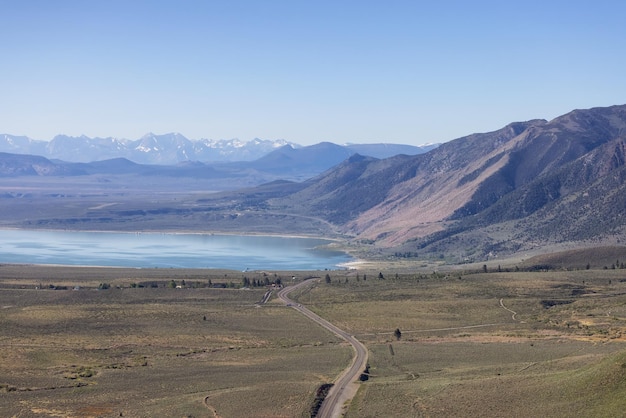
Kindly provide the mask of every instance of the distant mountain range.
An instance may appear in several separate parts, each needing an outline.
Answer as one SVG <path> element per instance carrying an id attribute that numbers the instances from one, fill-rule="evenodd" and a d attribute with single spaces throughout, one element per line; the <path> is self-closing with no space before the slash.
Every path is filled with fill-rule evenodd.
<path id="1" fill-rule="evenodd" d="M 71 162 L 89 162 L 117 158 L 125 158 L 137 163 L 170 165 L 185 161 L 247 161 L 256 159 L 280 147 L 287 145 L 298 146 L 283 140 L 266 140 L 256 139 L 245 142 L 237 139 L 225 140 L 191 140 L 178 133 L 171 133 L 160 135 L 150 133 L 137 140 L 118 139 L 110 137 L 104 138 L 91 138 L 86 136 L 74 137 L 63 135 L 56 136 L 50 141 L 34 140 L 24 136 L 17 136 L 6 134 L 0 135 L 0 152 L 35 155 Z"/>
<path id="2" fill-rule="evenodd" d="M 278 180 L 302 181 L 320 174 L 347 159 L 359 149 L 374 155 L 386 155 L 400 151 L 423 152 L 436 146 L 420 147 L 386 144 L 351 145 L 343 146 L 324 142 L 315 145 L 302 147 L 290 144 L 279 147 L 259 158 L 251 161 L 215 162 L 204 162 L 184 160 L 172 165 L 156 164 L 140 164 L 123 157 L 87 162 L 72 162 L 35 155 L 0 152 L 0 177 L 39 176 L 43 177 L 62 176 L 81 176 L 104 175 L 118 177 L 131 176 L 138 182 L 138 177 L 173 177 L 211 180 L 211 189 L 223 190 L 247 187 Z M 162 144 L 171 144 L 175 141 L 165 140 L 154 142 L 147 140 L 142 144 L 161 151 L 150 155 L 161 160 L 173 158 L 182 158 L 191 152 L 175 154 L 173 145 L 169 149 Z M 70 142 L 81 146 L 89 143 L 89 141 L 76 140 Z M 62 148 L 63 141 L 53 143 L 55 149 Z M 250 156 L 255 145 L 249 145 Z M 178 144 L 187 144 L 178 137 Z M 6 142 L 13 137 L 5 135 Z M 262 142 L 252 142 L 260 146 Z M 70 146 L 63 148 L 69 152 Z M 181 183 L 180 188 L 186 187 Z"/>
<path id="3" fill-rule="evenodd" d="M 118 158 L 124 158 L 140 164 L 172 165 L 187 161 L 214 162 L 254 161 L 280 148 L 287 146 L 293 149 L 303 148 L 300 145 L 283 140 L 264 140 L 256 138 L 245 142 L 237 139 L 223 140 L 211 140 L 207 139 L 191 140 L 178 133 L 171 133 L 160 135 L 150 133 L 137 140 L 119 139 L 110 137 L 104 138 L 91 138 L 86 136 L 74 137 L 59 135 L 48 141 L 34 140 L 24 136 L 17 136 L 6 134 L 0 134 L 0 152 L 42 156 L 47 158 L 69 162 L 90 162 Z M 396 144 L 350 144 L 341 147 L 345 150 L 345 158 L 354 153 L 361 153 L 379 158 L 384 158 L 402 153 L 412 155 L 424 152 L 437 146 L 431 145 L 420 147 Z"/>
<path id="4" fill-rule="evenodd" d="M 4 217 L 8 226 L 29 227 L 128 229 L 137 228 L 322 235 L 347 237 L 357 244 L 369 246 L 374 254 L 392 257 L 437 257 L 461 262 L 480 260 L 523 251 L 534 252 L 579 246 L 624 244 L 626 240 L 626 105 L 572 111 L 551 121 L 535 120 L 513 123 L 493 132 L 472 134 L 440 145 L 426 153 L 411 155 L 401 153 L 385 159 L 356 152 L 354 148 L 326 143 L 301 148 L 286 144 L 251 162 L 207 163 L 187 161 L 170 166 L 137 164 L 123 158 L 91 163 L 66 163 L 35 156 L 0 154 L 0 176 L 7 185 L 0 220 Z M 64 183 L 68 176 L 87 176 L 74 183 L 87 185 L 87 181 L 126 186 L 92 197 L 80 206 L 87 193 L 51 193 L 42 187 L 49 182 Z M 140 200 L 134 194 L 143 180 L 158 190 L 181 191 L 172 198 Z M 30 197 L 42 196 L 41 204 L 56 212 L 54 217 L 46 211 L 33 209 L 33 204 L 20 189 L 23 180 L 17 176 L 31 176 Z M 211 178 L 230 189 L 217 194 L 202 191 L 223 190 L 196 181 Z M 183 196 L 185 186 L 194 193 Z M 85 191 L 95 190 L 92 182 Z"/>

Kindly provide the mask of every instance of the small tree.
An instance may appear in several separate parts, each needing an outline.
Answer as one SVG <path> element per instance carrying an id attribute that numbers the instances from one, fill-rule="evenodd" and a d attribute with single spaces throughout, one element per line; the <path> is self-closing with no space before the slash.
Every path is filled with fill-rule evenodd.
<path id="1" fill-rule="evenodd" d="M 398 341 L 401 339 L 401 334 L 402 336 L 401 330 L 400 332 L 399 328 L 396 328 L 395 332 L 394 330 L 394 335 Z"/>

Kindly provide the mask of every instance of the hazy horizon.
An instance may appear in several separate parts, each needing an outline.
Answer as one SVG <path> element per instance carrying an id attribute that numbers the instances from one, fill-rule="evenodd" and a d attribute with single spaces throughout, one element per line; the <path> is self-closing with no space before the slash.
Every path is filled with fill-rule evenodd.
<path id="1" fill-rule="evenodd" d="M 137 141 L 148 135 L 154 135 L 158 137 L 170 135 L 181 135 L 191 141 L 201 141 L 205 140 L 218 142 L 221 141 L 240 141 L 243 143 L 251 142 L 256 140 L 273 142 L 284 141 L 288 143 L 303 146 L 315 145 L 324 142 L 329 142 L 344 146 L 347 145 L 364 145 L 387 144 L 418 146 L 416 147 L 434 145 L 437 143 L 411 144 L 405 143 L 384 141 L 356 142 L 322 141 L 315 143 L 302 144 L 295 141 L 290 141 L 283 138 L 261 138 L 257 137 L 251 138 L 196 138 L 190 137 L 181 132 L 166 132 L 162 133 L 148 132 L 141 136 L 136 138 L 126 138 L 110 136 L 96 136 L 92 137 L 84 134 L 74 136 L 61 133 L 55 135 L 51 138 L 34 138 L 28 135 L 17 135 L 7 132 L 1 132 L 0 135 L 7 135 L 17 137 L 26 137 L 35 141 L 50 142 L 59 136 L 75 138 L 106 139 L 112 139 L 124 141 Z"/>

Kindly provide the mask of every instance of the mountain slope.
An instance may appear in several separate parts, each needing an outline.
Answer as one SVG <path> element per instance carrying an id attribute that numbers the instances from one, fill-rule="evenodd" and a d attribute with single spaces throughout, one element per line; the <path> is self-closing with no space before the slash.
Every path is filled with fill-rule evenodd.
<path id="1" fill-rule="evenodd" d="M 55 163 L 45 158 L 31 155 L 22 155 L 0 152 L 0 177 L 38 176 L 52 176 L 79 175 L 87 174 L 80 167 L 74 166 L 69 166 Z"/>
<path id="2" fill-rule="evenodd" d="M 291 174 L 298 172 L 304 178 L 308 178 L 318 174 L 336 165 L 350 157 L 351 153 L 347 148 L 328 142 L 323 142 L 310 146 L 298 148 L 287 145 L 276 150 L 257 160 L 250 163 L 249 166 L 268 172 L 276 174 Z"/>
<path id="3" fill-rule="evenodd" d="M 407 155 L 415 155 L 425 153 L 439 146 L 439 144 L 434 144 L 419 146 L 399 144 L 377 143 L 375 144 L 346 144 L 345 146 L 352 154 L 356 153 L 381 159 L 391 157 L 402 154 Z"/>
<path id="4" fill-rule="evenodd" d="M 450 193 L 463 178 L 473 173 L 479 178 L 486 176 L 497 167 L 499 158 L 490 157 L 486 163 L 481 159 L 485 155 L 498 155 L 498 144 L 505 144 L 529 126 L 544 123 L 542 120 L 513 124 L 492 133 L 471 135 L 442 145 L 428 153 L 415 156 L 398 156 L 384 160 L 354 158 L 315 179 L 311 186 L 294 197 L 294 201 L 311 202 L 310 207 L 301 209 L 327 218 L 330 222 L 343 223 L 347 232 L 373 239 L 379 238 L 380 234 L 388 236 L 404 229 L 414 230 L 421 225 L 426 225 L 428 232 L 433 232 L 430 225 L 452 215 L 457 208 L 469 200 L 473 192 L 479 186 L 470 184 L 460 188 L 454 197 Z M 476 174 L 482 166 L 482 177 Z M 343 213 L 337 218 L 330 213 Z"/>
<path id="5" fill-rule="evenodd" d="M 592 238 L 615 239 L 624 234 L 626 201 L 624 161 L 626 153 L 626 105 L 584 110 L 576 110 L 549 122 L 542 120 L 514 123 L 494 132 L 470 135 L 444 144 L 426 154 L 378 160 L 352 159 L 312 180 L 309 186 L 290 197 L 276 200 L 274 204 L 319 216 L 340 226 L 345 233 L 377 241 L 379 245 L 402 248 L 408 251 L 430 251 L 457 250 L 461 247 L 480 247 L 481 251 L 512 251 L 548 242 L 569 242 Z"/>

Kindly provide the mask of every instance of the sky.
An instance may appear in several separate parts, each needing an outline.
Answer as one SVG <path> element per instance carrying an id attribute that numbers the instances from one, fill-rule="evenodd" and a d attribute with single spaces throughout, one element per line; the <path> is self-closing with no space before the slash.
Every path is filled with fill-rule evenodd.
<path id="1" fill-rule="evenodd" d="M 496 130 L 513 121 L 554 118 L 574 109 L 626 104 L 626 2 L 619 0 L 466 1 L 272 0 L 142 1 L 0 0 L 0 132 L 48 141 L 58 134 L 136 139 L 151 131 L 158 134 L 178 132 L 191 139 L 284 139 L 304 146 L 324 141 L 339 143 L 399 143 L 416 145 L 443 142 L 470 134 Z"/>

